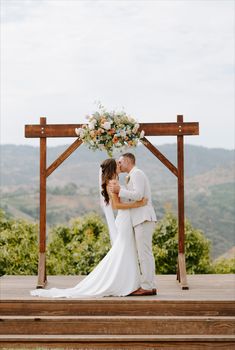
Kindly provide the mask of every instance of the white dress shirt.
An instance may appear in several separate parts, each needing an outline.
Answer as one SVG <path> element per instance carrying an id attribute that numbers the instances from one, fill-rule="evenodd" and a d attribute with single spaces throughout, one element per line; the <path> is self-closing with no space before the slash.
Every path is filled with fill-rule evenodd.
<path id="1" fill-rule="evenodd" d="M 126 188 L 121 187 L 119 194 L 121 199 L 128 199 L 132 201 L 136 201 L 140 200 L 144 197 L 148 199 L 147 205 L 137 208 L 131 208 L 130 210 L 133 227 L 142 223 L 146 221 L 157 221 L 156 216 L 154 209 L 152 205 L 151 195 L 151 191 L 149 181 L 147 177 L 142 170 L 138 169 L 135 165 L 129 173 L 129 180 L 127 184 L 126 183 Z"/>

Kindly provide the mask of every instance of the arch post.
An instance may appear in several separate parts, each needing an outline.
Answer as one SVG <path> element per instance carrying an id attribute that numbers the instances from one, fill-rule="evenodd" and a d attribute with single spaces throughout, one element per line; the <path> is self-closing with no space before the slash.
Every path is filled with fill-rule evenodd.
<path id="1" fill-rule="evenodd" d="M 181 123 L 183 123 L 183 115 L 177 115 L 177 119 L 179 135 L 178 133 L 177 138 L 177 157 L 178 179 L 178 253 L 177 276 L 177 280 L 180 282 L 182 289 L 188 289 L 187 276 L 186 270 L 185 255 L 185 225 L 184 202 L 184 136 L 179 134 L 182 132 L 182 128 Z"/>
<path id="2" fill-rule="evenodd" d="M 47 139 L 45 135 L 46 119 L 45 117 L 41 117 L 40 120 L 41 133 L 40 136 L 40 220 L 39 229 L 40 233 L 39 240 L 39 254 L 38 275 L 38 279 L 37 288 L 44 288 L 47 281 L 46 274 L 46 173 L 47 155 L 46 151 L 47 147 L 46 142 Z"/>

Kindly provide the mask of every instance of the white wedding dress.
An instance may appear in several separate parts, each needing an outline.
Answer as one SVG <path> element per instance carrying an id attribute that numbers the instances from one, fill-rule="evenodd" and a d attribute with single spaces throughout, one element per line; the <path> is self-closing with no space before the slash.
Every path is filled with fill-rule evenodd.
<path id="1" fill-rule="evenodd" d="M 63 297 L 68 298 L 94 297 L 117 296 L 125 296 L 129 294 L 140 287 L 140 273 L 134 236 L 129 209 L 124 210 L 119 210 L 115 222 L 117 230 L 116 237 L 110 250 L 100 263 L 95 267 L 93 271 L 74 287 L 65 289 L 52 288 L 50 289 L 37 289 L 30 292 L 32 296 L 59 298 Z"/>

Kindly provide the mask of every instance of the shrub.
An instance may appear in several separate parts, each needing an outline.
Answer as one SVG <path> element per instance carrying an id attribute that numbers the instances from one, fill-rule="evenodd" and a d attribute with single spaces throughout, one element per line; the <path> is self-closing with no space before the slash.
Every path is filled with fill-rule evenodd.
<path id="1" fill-rule="evenodd" d="M 231 273 L 235 273 L 235 258 L 226 259 L 224 258 L 220 258 L 222 259 L 215 260 L 213 264 L 213 273 L 218 274 L 224 274 Z"/>
<path id="2" fill-rule="evenodd" d="M 30 223 L 20 219 L 16 220 L 7 218 L 4 212 L 0 210 L 0 275 L 6 274 L 11 275 L 17 274 L 18 275 L 31 275 L 37 273 L 38 253 L 38 227 L 35 223 Z"/>
<path id="3" fill-rule="evenodd" d="M 85 275 L 92 271 L 93 269 L 106 254 L 110 248 L 109 236 L 108 233 L 107 228 L 102 219 L 97 214 L 89 214 L 73 220 L 70 227 L 60 226 L 53 229 L 50 236 L 48 248 L 48 256 L 47 265 L 49 274 L 80 274 Z"/>
<path id="4" fill-rule="evenodd" d="M 47 248 L 47 273 L 52 275 L 69 275 L 80 274 L 85 275 L 91 272 L 93 269 L 108 252 L 110 248 L 110 242 L 107 227 L 101 217 L 93 213 L 74 219 L 68 226 L 62 225 L 52 228 L 49 233 Z M 34 223 L 30 223 L 20 219 L 16 219 L 8 218 L 4 212 L 0 211 L 0 274 L 13 274 L 26 275 L 37 274 L 38 252 L 38 225 Z M 186 221 L 185 228 L 186 234 L 185 239 L 186 265 L 188 273 L 235 273 L 235 259 L 225 260 L 219 260 L 212 265 L 210 258 L 210 242 L 204 237 L 202 232 L 192 227 L 190 223 Z M 170 213 L 166 213 L 163 219 L 157 224 L 153 237 L 153 249 L 157 274 L 175 274 L 178 254 L 178 230 L 176 217 Z"/>
<path id="5" fill-rule="evenodd" d="M 173 214 L 168 212 L 160 222 L 158 223 L 153 236 L 153 250 L 155 261 L 156 273 L 161 274 L 175 274 L 177 269 L 178 243 L 178 223 L 176 218 Z M 185 243 L 186 265 L 187 272 L 191 274 L 196 273 L 211 273 L 210 248 L 210 241 L 206 239 L 201 231 L 193 228 L 191 224 L 186 221 L 185 224 Z"/>

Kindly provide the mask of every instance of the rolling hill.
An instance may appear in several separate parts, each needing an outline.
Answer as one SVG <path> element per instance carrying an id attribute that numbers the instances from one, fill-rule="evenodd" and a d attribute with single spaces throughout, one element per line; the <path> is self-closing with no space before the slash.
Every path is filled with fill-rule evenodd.
<path id="1" fill-rule="evenodd" d="M 185 204 L 186 218 L 190 220 L 194 226 L 201 229 L 212 242 L 212 251 L 213 257 L 217 257 L 225 252 L 234 245 L 235 217 L 234 207 L 235 201 L 235 194 L 234 151 L 219 149 L 211 149 L 199 146 L 194 146 L 185 144 Z M 95 211 L 102 214 L 99 207 L 98 180 L 99 165 L 103 159 L 107 158 L 106 153 L 89 151 L 85 146 L 81 146 L 48 178 L 47 215 L 48 226 L 63 223 L 68 223 L 71 218 L 81 215 L 90 211 Z M 1 207 L 9 214 L 16 217 L 21 217 L 31 220 L 37 220 L 39 212 L 39 148 L 30 146 L 0 145 L 1 165 L 0 177 Z M 136 154 L 138 166 L 145 171 L 150 180 L 153 197 L 153 202 L 159 219 L 162 217 L 166 207 L 176 213 L 177 205 L 177 185 L 175 177 L 142 145 L 132 152 Z M 166 144 L 157 147 L 176 165 L 176 144 Z M 68 145 L 53 147 L 48 148 L 48 165 L 66 149 Z"/>

